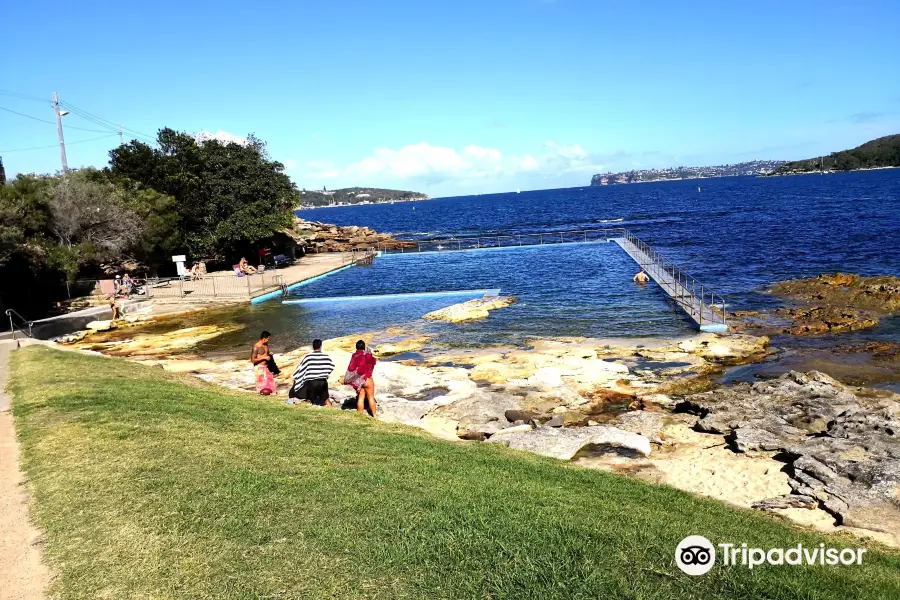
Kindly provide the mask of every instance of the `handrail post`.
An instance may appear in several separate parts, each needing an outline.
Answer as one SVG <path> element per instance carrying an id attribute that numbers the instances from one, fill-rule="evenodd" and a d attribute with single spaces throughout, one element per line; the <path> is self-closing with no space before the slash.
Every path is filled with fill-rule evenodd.
<path id="1" fill-rule="evenodd" d="M 705 299 L 705 290 L 703 285 L 701 283 L 701 289 L 700 312 L 700 324 L 702 328 L 703 322 L 703 311 Z"/>

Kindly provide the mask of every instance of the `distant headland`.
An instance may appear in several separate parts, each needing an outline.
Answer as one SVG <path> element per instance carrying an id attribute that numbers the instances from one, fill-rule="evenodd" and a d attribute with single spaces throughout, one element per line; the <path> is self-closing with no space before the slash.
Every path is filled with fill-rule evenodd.
<path id="1" fill-rule="evenodd" d="M 616 173 L 594 174 L 591 181 L 592 186 L 664 181 L 735 176 L 762 175 L 771 173 L 785 164 L 785 161 L 762 160 L 715 166 L 682 167 L 636 170 Z"/>
<path id="2" fill-rule="evenodd" d="M 772 175 L 787 175 L 809 173 L 821 173 L 895 167 L 900 167 L 900 133 L 872 140 L 852 149 L 833 153 L 827 156 L 818 157 L 785 163 L 772 173 Z"/>
<path id="3" fill-rule="evenodd" d="M 610 172 L 592 175 L 591 186 L 694 179 L 735 176 L 779 176 L 812 173 L 827 173 L 846 171 L 900 167 L 900 133 L 872 140 L 852 149 L 832 153 L 828 155 L 796 161 L 760 160 L 727 165 L 694 167 L 681 167 L 637 170 L 614 173 Z"/>
<path id="4" fill-rule="evenodd" d="M 376 188 L 353 187 L 333 190 L 301 190 L 300 209 L 330 206 L 340 206 L 414 201 L 431 199 L 428 195 L 419 192 Z"/>

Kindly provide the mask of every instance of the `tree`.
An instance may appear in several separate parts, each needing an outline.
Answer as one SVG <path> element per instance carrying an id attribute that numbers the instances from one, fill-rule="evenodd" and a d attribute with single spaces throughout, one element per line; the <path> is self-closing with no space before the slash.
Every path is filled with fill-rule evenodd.
<path id="1" fill-rule="evenodd" d="M 136 214 L 127 204 L 122 190 L 110 182 L 97 177 L 97 171 L 89 169 L 69 173 L 53 179 L 47 189 L 47 201 L 52 217 L 48 228 L 59 243 L 49 253 L 50 262 L 66 273 L 70 281 L 74 281 L 83 265 L 92 261 L 118 257 L 133 245 L 132 240 L 140 237 L 143 227 Z"/>
<path id="2" fill-rule="evenodd" d="M 50 176 L 20 175 L 9 183 L 0 187 L 0 266 L 4 265 L 14 254 L 27 252 L 30 246 L 33 251 L 34 240 L 40 237 L 46 232 L 46 228 L 52 217 L 46 199 L 46 191 L 51 181 Z"/>
<path id="3" fill-rule="evenodd" d="M 178 215 L 175 198 L 128 180 L 116 182 L 123 191 L 126 204 L 137 217 L 141 224 L 140 231 L 133 237 L 130 252 L 136 260 L 149 266 L 153 272 L 157 272 L 160 266 L 170 264 L 170 257 L 179 252 L 180 242 L 178 234 Z"/>
<path id="4" fill-rule="evenodd" d="M 182 246 L 191 256 L 212 259 L 226 259 L 242 252 L 250 245 L 269 238 L 273 233 L 290 224 L 291 211 L 299 202 L 299 194 L 280 163 L 269 160 L 263 142 L 251 136 L 246 145 L 209 140 L 199 144 L 192 136 L 166 128 L 160 131 L 157 138 L 159 148 L 153 148 L 141 142 L 133 141 L 110 152 L 110 172 L 114 178 L 126 178 L 158 192 L 175 198 L 178 217 L 177 236 Z"/>

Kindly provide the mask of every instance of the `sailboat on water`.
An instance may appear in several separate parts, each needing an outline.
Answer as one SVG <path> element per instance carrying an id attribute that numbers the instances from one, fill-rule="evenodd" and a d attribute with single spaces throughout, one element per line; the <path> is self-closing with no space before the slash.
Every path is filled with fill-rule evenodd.
<path id="1" fill-rule="evenodd" d="M 516 193 L 518 194 L 520 193 L 520 189 L 518 188 L 517 187 Z"/>

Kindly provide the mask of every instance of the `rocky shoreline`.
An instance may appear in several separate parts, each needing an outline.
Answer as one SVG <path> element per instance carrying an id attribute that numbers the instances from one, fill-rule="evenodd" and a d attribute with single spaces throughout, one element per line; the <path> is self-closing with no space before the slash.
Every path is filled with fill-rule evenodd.
<path id="1" fill-rule="evenodd" d="M 329 383 L 335 400 L 352 410 L 351 392 L 339 382 L 357 338 L 375 344 L 381 359 L 376 371 L 380 419 L 419 427 L 438 437 L 462 443 L 492 443 L 665 484 L 750 509 L 764 510 L 825 531 L 847 530 L 900 548 L 900 394 L 845 385 L 819 372 L 789 372 L 774 380 L 717 387 L 716 382 L 727 368 L 769 360 L 773 352 L 768 336 L 743 333 L 724 335 L 706 334 L 671 340 L 552 338 L 535 340 L 527 347 L 451 348 L 419 330 L 396 328 L 326 340 L 325 348 L 338 366 Z M 140 326 L 109 338 L 96 334 L 78 342 L 74 347 L 128 358 L 174 372 L 189 373 L 214 384 L 253 391 L 252 369 L 246 360 L 214 361 L 192 353 L 191 348 L 228 330 L 210 326 L 178 329 L 164 334 L 142 334 Z M 468 318 L 487 318 L 487 309 L 502 309 L 514 299 L 485 299 L 439 310 L 444 318 L 465 328 Z M 283 398 L 291 368 L 307 350 L 298 349 L 275 356 L 285 370 L 278 380 Z"/>
<path id="2" fill-rule="evenodd" d="M 387 249 L 416 248 L 416 243 L 397 239 L 389 234 L 379 233 L 367 227 L 351 226 L 339 226 L 307 220 L 294 216 L 292 226 L 283 232 L 293 239 L 295 243 L 307 253 L 332 252 L 348 252 L 354 250 L 383 248 Z"/>

